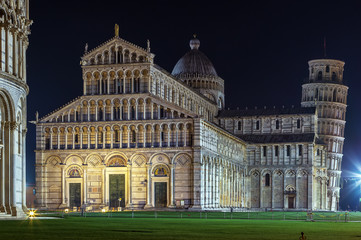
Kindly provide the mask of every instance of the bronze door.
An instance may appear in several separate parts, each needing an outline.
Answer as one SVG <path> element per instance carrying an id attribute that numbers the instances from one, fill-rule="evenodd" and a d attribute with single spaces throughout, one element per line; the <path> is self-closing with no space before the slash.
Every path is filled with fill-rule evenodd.
<path id="1" fill-rule="evenodd" d="M 155 207 L 157 208 L 166 207 L 167 205 L 167 183 L 165 182 L 156 182 L 154 183 L 155 187 Z"/>
<path id="2" fill-rule="evenodd" d="M 71 208 L 76 207 L 80 207 L 81 205 L 81 183 L 69 183 L 69 196 L 70 196 L 69 200 L 69 204 Z"/>
<path id="3" fill-rule="evenodd" d="M 288 197 L 288 208 L 294 208 L 294 197 Z"/>
<path id="4" fill-rule="evenodd" d="M 123 174 L 112 174 L 110 175 L 109 176 L 109 197 L 110 207 L 113 208 L 121 207 L 125 207 L 125 175 Z M 118 200 L 121 198 L 121 201 Z"/>

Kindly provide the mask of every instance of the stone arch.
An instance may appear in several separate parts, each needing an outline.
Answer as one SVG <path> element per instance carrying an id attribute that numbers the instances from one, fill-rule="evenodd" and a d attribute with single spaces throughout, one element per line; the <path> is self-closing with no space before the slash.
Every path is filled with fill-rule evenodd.
<path id="1" fill-rule="evenodd" d="M 62 161 L 60 157 L 55 155 L 51 155 L 53 156 L 48 157 L 45 162 L 46 167 L 47 166 L 50 165 L 48 166 L 53 166 L 53 167 L 57 166 L 62 163 Z"/>
<path id="2" fill-rule="evenodd" d="M 248 173 L 249 173 L 249 176 L 256 175 L 258 175 L 256 176 L 260 175 L 260 173 L 258 169 L 257 168 L 254 168 L 250 169 Z"/>
<path id="3" fill-rule="evenodd" d="M 81 156 L 74 154 L 70 154 L 72 155 L 67 156 L 65 160 L 64 159 L 64 164 L 68 165 L 72 164 L 76 164 L 80 165 L 84 164 L 84 160 Z"/>
<path id="4" fill-rule="evenodd" d="M 285 172 L 287 176 L 295 176 L 296 175 L 296 171 L 292 169 L 287 169 L 289 170 L 285 170 L 287 171 Z"/>
<path id="5" fill-rule="evenodd" d="M 109 167 L 126 167 L 127 165 L 127 161 L 122 157 L 118 155 L 112 157 L 107 161 L 106 166 Z"/>
<path id="6" fill-rule="evenodd" d="M 268 172 L 268 174 L 272 175 L 272 170 L 270 169 L 265 168 L 267 169 L 262 169 L 261 174 L 263 176 L 265 176 Z"/>
<path id="7" fill-rule="evenodd" d="M 107 166 L 109 161 L 109 160 L 113 158 L 114 157 L 119 157 L 123 158 L 126 162 L 126 163 L 128 162 L 128 158 L 127 157 L 124 153 L 120 152 L 113 152 L 109 154 L 104 158 L 104 162 Z"/>
<path id="8" fill-rule="evenodd" d="M 176 168 L 183 167 L 188 167 L 192 165 L 192 160 L 191 156 L 190 156 L 186 153 L 177 153 L 172 159 L 172 164 L 174 164 Z"/>
<path id="9" fill-rule="evenodd" d="M 308 171 L 305 169 L 298 169 L 297 172 L 297 176 L 302 176 L 300 177 L 308 176 Z"/>
<path id="10" fill-rule="evenodd" d="M 150 160 L 148 161 L 152 164 L 158 164 L 156 163 L 162 164 L 160 163 L 164 164 L 168 164 L 170 163 L 170 159 L 167 154 L 161 153 L 157 153 L 153 155 L 149 158 Z"/>
<path id="11" fill-rule="evenodd" d="M 132 163 L 132 166 L 135 167 L 144 167 L 147 162 L 147 159 L 145 155 L 139 153 L 135 153 L 137 154 L 132 155 L 130 159 Z"/>
<path id="12" fill-rule="evenodd" d="M 88 155 L 86 159 L 85 158 L 85 163 L 91 166 L 98 166 L 102 163 L 102 159 L 99 154 L 94 154 L 96 153 Z"/>
<path id="13" fill-rule="evenodd" d="M 10 95 L 6 90 L 2 89 L 0 92 L 0 109 L 2 117 L 1 121 L 13 121 L 15 120 L 14 105 L 14 104 Z"/>
<path id="14" fill-rule="evenodd" d="M 284 175 L 284 172 L 280 169 L 275 169 L 272 174 L 272 175 L 277 176 L 275 175 L 282 176 Z"/>

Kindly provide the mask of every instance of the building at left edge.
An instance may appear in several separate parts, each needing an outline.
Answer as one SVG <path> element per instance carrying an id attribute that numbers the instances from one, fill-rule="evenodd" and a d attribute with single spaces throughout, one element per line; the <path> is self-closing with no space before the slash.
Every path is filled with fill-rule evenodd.
<path id="1" fill-rule="evenodd" d="M 27 109 L 27 97 L 29 90 L 26 79 L 26 52 L 29 43 L 28 36 L 30 33 L 30 26 L 32 22 L 29 18 L 29 0 L 0 0 L 0 37 L 1 41 L 0 48 L 0 218 L 10 216 L 22 217 L 26 208 L 26 151 L 25 146 L 27 127 L 26 121 Z"/>

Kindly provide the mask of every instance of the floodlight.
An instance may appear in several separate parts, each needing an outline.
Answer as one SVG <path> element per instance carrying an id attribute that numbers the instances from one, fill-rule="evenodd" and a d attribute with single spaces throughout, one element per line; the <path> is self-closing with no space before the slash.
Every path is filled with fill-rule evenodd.
<path id="1" fill-rule="evenodd" d="M 35 211 L 31 210 L 29 213 L 29 217 L 31 218 L 35 217 Z"/>

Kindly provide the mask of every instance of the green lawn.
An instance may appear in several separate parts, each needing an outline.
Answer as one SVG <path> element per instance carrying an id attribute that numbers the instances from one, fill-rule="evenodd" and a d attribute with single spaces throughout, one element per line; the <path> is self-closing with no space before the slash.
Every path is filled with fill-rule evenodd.
<path id="1" fill-rule="evenodd" d="M 105 213 L 97 212 L 89 212 L 85 213 L 86 217 L 100 217 L 133 218 L 182 218 L 205 219 L 237 219 L 270 220 L 310 220 L 310 216 L 307 215 L 307 212 L 240 212 L 206 212 L 174 211 L 134 211 L 133 213 L 130 211 L 124 211 L 122 212 L 109 212 Z M 348 213 L 342 212 L 313 212 L 312 219 L 318 221 L 322 221 L 345 222 L 345 218 L 348 221 L 361 221 L 361 212 L 352 212 Z M 59 217 L 76 216 L 80 216 L 81 212 L 71 212 L 67 214 L 60 211 L 56 212 L 44 212 L 46 213 L 37 212 L 42 216 L 54 216 Z"/>
<path id="2" fill-rule="evenodd" d="M 158 239 L 225 239 L 298 239 L 301 231 L 305 232 L 308 240 L 317 239 L 361 239 L 361 223 L 355 222 L 316 222 L 272 220 L 207 219 L 185 218 L 181 219 L 169 218 L 125 218 L 89 217 L 85 218 L 79 217 L 65 217 L 67 218 L 56 220 L 37 220 L 15 221 L 0 221 L 0 239 L 50 239 L 54 240 L 59 239 L 147 239 L 145 240 Z"/>

